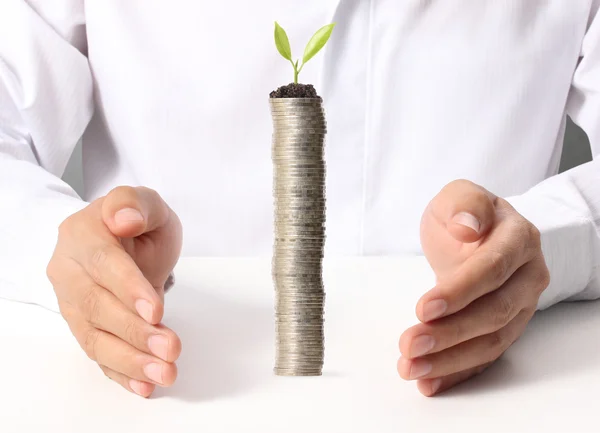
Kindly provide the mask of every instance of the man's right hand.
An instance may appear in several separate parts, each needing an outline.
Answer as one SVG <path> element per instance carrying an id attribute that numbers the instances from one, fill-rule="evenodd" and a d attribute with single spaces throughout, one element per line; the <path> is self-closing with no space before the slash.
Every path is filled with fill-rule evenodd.
<path id="1" fill-rule="evenodd" d="M 181 352 L 181 342 L 174 332 L 160 324 L 163 316 L 164 285 L 179 257 L 182 241 L 182 230 L 180 220 L 155 191 L 145 188 L 119 187 L 65 220 L 60 226 L 57 245 L 47 269 L 47 274 L 54 287 L 61 313 L 86 354 L 97 363 L 106 375 L 130 391 L 148 398 L 156 385 L 169 386 L 175 381 L 177 373 L 175 362 Z"/>

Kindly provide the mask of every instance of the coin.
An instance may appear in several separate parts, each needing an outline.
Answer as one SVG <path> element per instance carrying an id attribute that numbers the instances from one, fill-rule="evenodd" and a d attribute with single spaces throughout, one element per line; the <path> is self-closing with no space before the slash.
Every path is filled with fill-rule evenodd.
<path id="1" fill-rule="evenodd" d="M 322 264 L 326 236 L 325 223 L 326 201 L 325 195 L 326 177 L 326 167 L 324 159 L 324 149 L 327 124 L 321 98 L 269 99 L 273 128 L 272 141 L 274 232 L 272 275 L 275 291 L 275 305 L 276 355 L 274 371 L 276 375 L 293 376 L 316 376 L 321 374 L 324 360 L 324 316 L 325 294 L 322 275 Z"/>

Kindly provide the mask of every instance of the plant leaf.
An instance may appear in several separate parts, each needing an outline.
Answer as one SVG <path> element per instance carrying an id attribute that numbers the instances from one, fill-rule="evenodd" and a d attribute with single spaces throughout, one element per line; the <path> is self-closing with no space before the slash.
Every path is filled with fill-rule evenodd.
<path id="1" fill-rule="evenodd" d="M 287 60 L 292 61 L 292 53 L 288 37 L 284 29 L 275 21 L 275 29 L 274 34 L 275 42 L 277 49 L 282 56 Z"/>
<path id="2" fill-rule="evenodd" d="M 337 23 L 333 23 L 323 27 L 316 32 L 308 43 L 305 49 L 303 59 L 303 63 L 306 63 L 318 53 L 322 49 L 329 39 L 336 24 Z"/>

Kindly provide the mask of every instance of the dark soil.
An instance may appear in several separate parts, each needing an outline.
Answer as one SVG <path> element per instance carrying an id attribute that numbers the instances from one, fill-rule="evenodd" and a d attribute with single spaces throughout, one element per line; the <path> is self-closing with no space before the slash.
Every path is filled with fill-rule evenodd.
<path id="1" fill-rule="evenodd" d="M 321 99 L 317 93 L 313 85 L 307 84 L 299 84 L 291 83 L 287 85 L 280 87 L 276 90 L 270 93 L 270 98 L 317 98 Z"/>

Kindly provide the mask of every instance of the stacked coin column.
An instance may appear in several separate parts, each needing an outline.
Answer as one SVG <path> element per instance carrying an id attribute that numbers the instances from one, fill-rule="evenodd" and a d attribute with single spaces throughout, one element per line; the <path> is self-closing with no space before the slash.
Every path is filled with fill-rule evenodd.
<path id="1" fill-rule="evenodd" d="M 274 171 L 275 238 L 272 265 L 272 273 L 275 289 L 276 358 L 274 371 L 278 376 L 321 376 L 324 357 L 324 306 L 325 296 L 322 275 L 322 263 L 325 239 L 325 174 L 324 147 L 326 131 L 325 115 L 320 98 L 271 98 L 270 103 L 274 129 L 273 133 L 272 156 Z"/>

